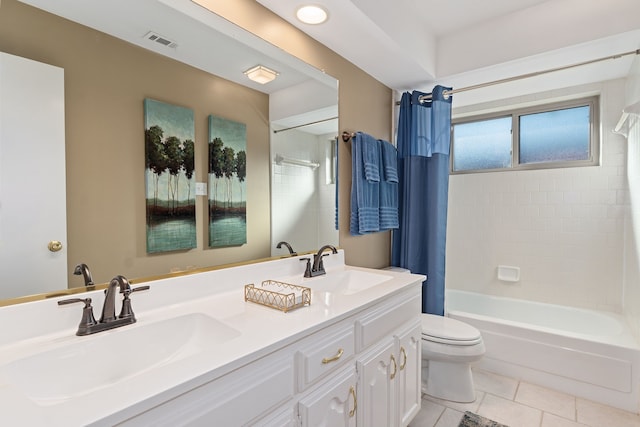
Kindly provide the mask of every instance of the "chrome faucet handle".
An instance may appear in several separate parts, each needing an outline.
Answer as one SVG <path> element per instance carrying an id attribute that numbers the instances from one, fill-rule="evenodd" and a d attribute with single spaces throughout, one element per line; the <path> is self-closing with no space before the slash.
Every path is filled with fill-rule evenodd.
<path id="1" fill-rule="evenodd" d="M 304 277 L 312 277 L 311 270 L 311 262 L 310 258 L 306 257 L 305 258 L 301 258 L 300 261 L 306 261 L 306 266 L 304 274 L 303 278 Z"/>
<path id="2" fill-rule="evenodd" d="M 75 303 L 84 303 L 85 305 L 83 309 L 82 317 L 77 329 L 76 335 L 82 336 L 87 334 L 90 329 L 97 324 L 96 320 L 93 313 L 92 302 L 91 298 L 72 298 L 58 301 L 58 305 L 65 305 Z"/>

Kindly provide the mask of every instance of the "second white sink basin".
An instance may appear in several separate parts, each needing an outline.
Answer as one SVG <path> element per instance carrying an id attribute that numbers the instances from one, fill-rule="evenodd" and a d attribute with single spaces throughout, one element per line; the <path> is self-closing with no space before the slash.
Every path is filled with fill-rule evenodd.
<path id="1" fill-rule="evenodd" d="M 240 335 L 238 331 L 204 314 L 195 313 L 146 324 L 139 323 L 85 337 L 78 337 L 69 343 L 22 358 L 0 367 L 0 378 L 12 385 L 37 404 L 47 406 L 58 404 L 72 398 L 88 394 L 96 390 L 115 385 L 119 382 L 159 367 L 178 362 L 189 363 L 187 359 L 191 356 L 215 350 L 219 345 Z"/>
<path id="2" fill-rule="evenodd" d="M 310 287 L 312 291 L 323 292 L 330 292 L 345 295 L 350 295 L 355 294 L 373 287 L 392 279 L 393 276 L 356 270 L 346 270 L 338 272 L 330 272 L 323 276 L 311 279 L 303 285 Z"/>

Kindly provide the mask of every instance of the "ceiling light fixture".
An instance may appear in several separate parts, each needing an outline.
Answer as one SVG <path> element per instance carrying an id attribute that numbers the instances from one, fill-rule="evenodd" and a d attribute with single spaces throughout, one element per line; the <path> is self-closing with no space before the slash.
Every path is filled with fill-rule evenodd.
<path id="1" fill-rule="evenodd" d="M 261 65 L 258 65 L 248 70 L 244 71 L 244 73 L 251 80 L 261 84 L 265 84 L 271 82 L 277 77 L 279 73 Z"/>
<path id="2" fill-rule="evenodd" d="M 320 6 L 316 5 L 306 5 L 308 6 L 303 6 L 297 9 L 296 16 L 301 22 L 314 25 L 324 23 L 328 18 L 328 14 L 326 10 Z"/>

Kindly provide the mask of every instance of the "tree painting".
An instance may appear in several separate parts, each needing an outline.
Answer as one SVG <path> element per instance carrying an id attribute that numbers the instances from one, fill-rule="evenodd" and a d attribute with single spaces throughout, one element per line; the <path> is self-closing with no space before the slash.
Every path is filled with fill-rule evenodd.
<path id="1" fill-rule="evenodd" d="M 246 243 L 246 128 L 245 124 L 209 115 L 209 160 L 208 164 L 209 212 L 209 247 L 237 246 Z"/>
<path id="2" fill-rule="evenodd" d="M 194 116 L 192 110 L 182 107 L 164 103 L 150 99 L 144 99 L 145 125 L 145 157 L 147 237 L 147 252 L 152 253 L 191 249 L 196 247 L 194 174 Z"/>

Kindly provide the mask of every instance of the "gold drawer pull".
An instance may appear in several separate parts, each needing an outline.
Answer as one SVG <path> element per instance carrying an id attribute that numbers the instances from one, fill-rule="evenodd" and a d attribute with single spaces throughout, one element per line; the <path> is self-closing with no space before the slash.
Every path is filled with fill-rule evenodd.
<path id="1" fill-rule="evenodd" d="M 352 385 L 350 388 L 349 394 L 351 395 L 353 402 L 353 409 L 349 411 L 349 417 L 352 418 L 355 414 L 357 410 L 357 401 L 355 389 Z"/>
<path id="2" fill-rule="evenodd" d="M 339 359 L 340 359 L 344 352 L 345 351 L 341 348 L 340 347 L 337 353 L 337 354 L 332 357 L 328 358 L 323 358 L 322 361 L 323 364 L 327 364 L 338 360 Z"/>
<path id="3" fill-rule="evenodd" d="M 402 345 L 400 351 L 403 357 L 402 361 L 400 365 L 400 370 L 404 370 L 405 367 L 407 362 L 407 355 L 404 347 Z"/>
<path id="4" fill-rule="evenodd" d="M 393 363 L 393 371 L 390 376 L 391 381 L 392 380 L 395 378 L 397 371 L 397 364 L 395 358 L 393 354 L 391 354 L 390 358 Z"/>

